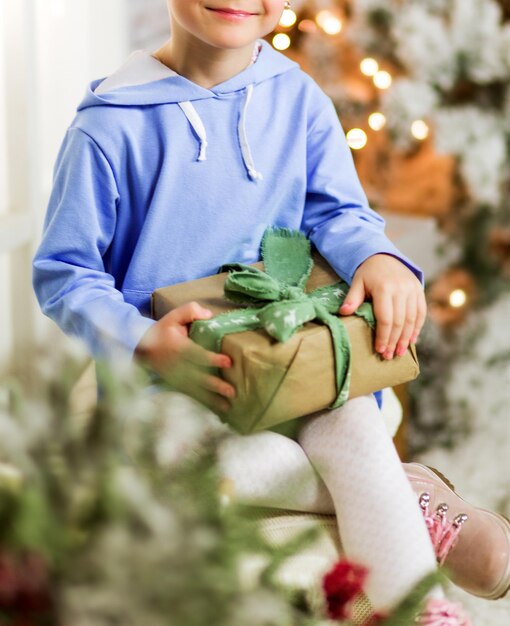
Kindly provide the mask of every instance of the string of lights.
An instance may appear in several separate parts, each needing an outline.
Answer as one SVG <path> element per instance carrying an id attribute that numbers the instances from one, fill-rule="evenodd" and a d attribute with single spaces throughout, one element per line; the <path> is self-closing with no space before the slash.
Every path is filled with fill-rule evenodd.
<path id="1" fill-rule="evenodd" d="M 298 39 L 297 35 L 311 36 L 320 33 L 333 38 L 340 37 L 348 25 L 348 16 L 337 7 L 321 8 L 312 12 L 313 19 L 309 18 L 310 11 L 295 11 L 291 8 L 286 8 L 283 12 L 277 29 L 270 37 L 271 43 L 275 49 L 284 52 L 292 48 Z M 361 60 L 359 67 L 360 74 L 371 82 L 377 91 L 382 92 L 389 89 L 393 82 L 393 76 L 390 70 L 382 67 L 379 61 L 372 57 L 367 57 Z M 362 150 L 368 143 L 367 128 L 353 127 L 346 131 L 347 142 L 352 150 Z M 418 119 L 413 121 L 409 129 L 410 134 L 418 141 L 423 141 L 429 137 L 429 127 L 425 120 Z M 382 130 L 386 124 L 386 117 L 380 110 L 374 110 L 368 114 L 366 121 L 368 128 L 377 132 Z M 376 96 L 375 101 L 377 106 L 378 100 Z"/>

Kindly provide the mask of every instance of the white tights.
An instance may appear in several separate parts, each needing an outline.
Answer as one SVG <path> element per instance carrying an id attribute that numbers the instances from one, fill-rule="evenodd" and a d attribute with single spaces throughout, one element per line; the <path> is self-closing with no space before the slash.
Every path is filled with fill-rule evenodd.
<path id="1" fill-rule="evenodd" d="M 299 434 L 299 443 L 277 433 L 266 431 L 244 437 L 233 435 L 224 441 L 220 449 L 220 466 L 224 475 L 233 481 L 236 497 L 248 504 L 318 513 L 336 513 L 344 553 L 347 557 L 368 567 L 370 571 L 365 591 L 375 610 L 382 611 L 391 609 L 428 573 L 435 569 L 436 561 L 427 530 L 419 506 L 373 396 L 352 399 L 339 409 L 315 413 L 307 418 Z"/>

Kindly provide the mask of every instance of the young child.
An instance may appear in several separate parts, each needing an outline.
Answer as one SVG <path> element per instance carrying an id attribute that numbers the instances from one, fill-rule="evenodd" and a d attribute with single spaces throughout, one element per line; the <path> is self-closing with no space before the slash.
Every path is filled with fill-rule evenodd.
<path id="1" fill-rule="evenodd" d="M 369 209 L 331 101 L 299 67 L 259 39 L 275 28 L 286 3 L 282 0 L 168 0 L 171 22 L 171 39 L 153 54 L 138 50 L 110 77 L 92 82 L 64 139 L 57 160 L 43 239 L 34 261 L 34 286 L 43 310 L 68 333 L 81 337 L 97 358 L 119 351 L 134 355 L 178 387 L 217 411 L 224 411 L 236 390 L 221 378 L 207 374 L 204 366 L 230 367 L 229 356 L 208 352 L 188 340 L 188 323 L 212 315 L 197 303 L 181 306 L 157 322 L 150 320 L 150 293 L 157 287 L 214 274 L 224 262 L 257 262 L 261 238 L 268 225 L 301 230 L 351 288 L 340 313 L 350 315 L 366 297 L 372 300 L 377 320 L 375 349 L 387 360 L 404 353 L 410 342 L 416 342 L 426 313 L 420 271 L 384 236 L 382 219 Z M 301 433 L 300 445 L 326 484 L 337 515 L 346 554 L 371 567 L 368 594 L 376 610 L 387 611 L 435 566 L 435 557 L 420 509 L 372 397 L 350 401 L 341 409 L 312 416 Z M 184 381 L 177 372 L 184 361 L 193 369 Z M 498 591 L 508 585 L 509 573 L 498 573 Z M 448 496 L 457 506 L 459 498 L 448 489 Z"/>

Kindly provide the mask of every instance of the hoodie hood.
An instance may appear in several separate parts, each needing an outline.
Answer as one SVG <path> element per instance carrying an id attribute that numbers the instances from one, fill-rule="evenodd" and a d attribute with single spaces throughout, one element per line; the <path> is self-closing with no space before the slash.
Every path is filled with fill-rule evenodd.
<path id="1" fill-rule="evenodd" d="M 208 136 L 206 127 L 192 102 L 215 98 L 220 98 L 239 91 L 244 91 L 244 103 L 240 112 L 237 128 L 240 150 L 248 177 L 254 181 L 262 180 L 263 176 L 255 167 L 246 129 L 248 108 L 255 85 L 293 69 L 298 68 L 297 64 L 276 52 L 265 41 L 260 41 L 254 62 L 242 72 L 210 89 L 206 89 L 179 75 L 144 50 L 134 52 L 118 70 L 106 79 L 91 82 L 86 95 L 77 111 L 96 106 L 136 106 L 166 104 L 177 104 L 190 125 L 199 144 L 197 161 L 205 161 L 207 157 Z"/>
<path id="2" fill-rule="evenodd" d="M 89 107 L 110 105 L 119 106 L 138 106 L 171 103 L 191 102 L 221 96 L 245 89 L 250 85 L 256 85 L 264 81 L 299 67 L 296 63 L 276 51 L 265 41 L 260 41 L 261 48 L 256 62 L 232 78 L 209 89 L 204 88 L 181 76 L 160 62 L 146 50 L 135 51 L 118 70 L 108 77 L 90 82 L 84 98 L 78 107 L 78 111 Z"/>

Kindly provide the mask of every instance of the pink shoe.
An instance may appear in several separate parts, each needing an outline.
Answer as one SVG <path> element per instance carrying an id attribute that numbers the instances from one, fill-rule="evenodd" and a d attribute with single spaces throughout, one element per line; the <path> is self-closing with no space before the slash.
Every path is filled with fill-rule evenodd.
<path id="1" fill-rule="evenodd" d="M 472 626 L 472 622 L 459 604 L 453 603 L 445 599 L 431 599 L 427 601 L 426 607 L 416 620 L 416 623 L 421 626 Z"/>
<path id="2" fill-rule="evenodd" d="M 457 495 L 446 479 L 428 467 L 417 463 L 402 464 L 414 490 L 420 497 L 420 502 L 439 564 L 444 565 L 452 582 L 471 594 L 487 599 L 495 600 L 504 596 L 510 588 L 510 522 L 504 517 L 493 512 L 472 506 Z M 452 519 L 447 520 L 447 511 Z"/>

